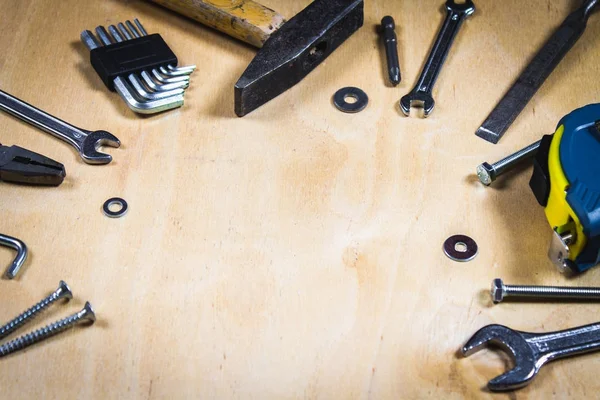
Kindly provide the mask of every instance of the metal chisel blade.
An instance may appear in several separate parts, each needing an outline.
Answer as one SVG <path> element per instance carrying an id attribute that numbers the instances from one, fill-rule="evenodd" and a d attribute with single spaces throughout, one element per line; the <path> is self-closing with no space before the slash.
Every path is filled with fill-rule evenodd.
<path id="1" fill-rule="evenodd" d="M 544 45 L 514 84 L 509 90 L 479 129 L 477 130 L 476 135 L 492 143 L 496 144 L 508 129 L 555 68 L 583 34 L 586 28 L 588 18 L 600 0 L 587 0 L 579 9 L 569 15 L 558 29 Z"/>

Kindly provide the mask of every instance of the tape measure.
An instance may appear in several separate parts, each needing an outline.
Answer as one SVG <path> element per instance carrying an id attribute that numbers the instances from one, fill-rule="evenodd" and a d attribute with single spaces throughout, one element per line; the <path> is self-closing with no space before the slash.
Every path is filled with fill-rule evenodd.
<path id="1" fill-rule="evenodd" d="M 570 271 L 578 274 L 600 263 L 600 104 L 592 104 L 574 111 L 561 120 L 555 133 L 544 137 L 534 160 L 534 172 L 529 184 L 540 205 L 544 207 L 548 221 L 554 232 L 549 252 L 549 256 L 562 272 Z"/>

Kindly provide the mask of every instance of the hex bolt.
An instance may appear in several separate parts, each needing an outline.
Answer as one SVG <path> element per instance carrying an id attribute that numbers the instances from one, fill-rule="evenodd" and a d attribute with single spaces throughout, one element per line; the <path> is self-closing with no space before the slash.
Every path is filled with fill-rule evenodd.
<path id="1" fill-rule="evenodd" d="M 86 302 L 85 306 L 81 311 L 61 320 L 51 324 L 45 327 L 32 332 L 0 346 L 0 357 L 4 357 L 15 352 L 22 350 L 36 343 L 40 342 L 58 334 L 76 325 L 88 322 L 92 325 L 95 321 L 97 319 L 90 303 Z"/>
<path id="2" fill-rule="evenodd" d="M 492 299 L 495 304 L 502 302 L 506 298 L 526 298 L 572 300 L 600 300 L 600 288 L 588 287 L 569 287 L 547 286 L 515 285 L 505 285 L 501 279 L 495 279 L 492 281 L 491 292 Z"/>
<path id="3" fill-rule="evenodd" d="M 476 170 L 477 175 L 480 181 L 483 185 L 488 186 L 500 176 L 516 167 L 516 166 L 525 161 L 534 158 L 541 144 L 541 140 L 540 140 L 513 154 L 491 165 L 489 163 L 485 162 L 478 166 Z"/>
<path id="4" fill-rule="evenodd" d="M 64 299 L 69 300 L 73 298 L 72 292 L 68 285 L 64 281 L 60 281 L 59 286 L 53 293 L 39 302 L 35 305 L 19 315 L 5 325 L 0 327 L 0 339 L 4 338 L 21 327 L 30 322 L 39 314 L 51 305 L 59 300 Z"/>

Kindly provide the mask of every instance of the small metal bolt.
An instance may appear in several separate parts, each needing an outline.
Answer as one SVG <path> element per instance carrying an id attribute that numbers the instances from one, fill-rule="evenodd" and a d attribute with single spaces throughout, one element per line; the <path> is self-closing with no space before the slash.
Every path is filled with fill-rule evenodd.
<path id="1" fill-rule="evenodd" d="M 39 302 L 35 305 L 19 315 L 5 325 L 0 327 L 0 339 L 2 339 L 34 319 L 39 314 L 51 305 L 57 301 L 63 299 L 69 300 L 73 298 L 71 290 L 67 284 L 63 281 L 60 281 L 59 286 L 53 293 Z"/>
<path id="2" fill-rule="evenodd" d="M 568 300 L 600 300 L 600 288 L 586 287 L 569 287 L 547 286 L 513 285 L 505 285 L 501 279 L 495 279 L 492 281 L 491 292 L 492 299 L 495 304 L 502 302 L 506 297 L 519 298 L 559 299 Z"/>
<path id="3" fill-rule="evenodd" d="M 1 346 L 0 347 L 0 357 L 4 357 L 15 352 L 22 350 L 34 344 L 47 339 L 60 333 L 73 326 L 86 322 L 94 323 L 96 319 L 95 314 L 90 303 L 88 301 L 81 311 L 61 320 L 9 342 Z"/>
<path id="4" fill-rule="evenodd" d="M 536 154 L 541 144 L 541 140 L 491 165 L 489 163 L 485 162 L 477 167 L 476 172 L 480 182 L 486 186 L 488 186 L 500 176 L 516 167 L 517 165 L 526 160 L 533 158 Z"/>

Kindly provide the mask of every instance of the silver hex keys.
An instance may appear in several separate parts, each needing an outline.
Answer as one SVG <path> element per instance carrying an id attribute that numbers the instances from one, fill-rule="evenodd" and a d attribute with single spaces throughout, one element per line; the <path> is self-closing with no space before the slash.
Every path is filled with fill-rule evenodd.
<path id="1" fill-rule="evenodd" d="M 81 40 L 90 51 L 90 62 L 106 86 L 112 91 L 116 91 L 129 107 L 136 113 L 152 114 L 180 107 L 184 104 L 183 94 L 189 85 L 190 75 L 194 70 L 196 66 L 177 67 L 178 59 L 158 33 L 149 35 L 138 19 L 134 19 L 135 25 L 129 21 L 108 26 L 108 31 L 103 26 L 99 26 L 95 29 L 96 35 L 87 29 L 81 33 Z"/>

